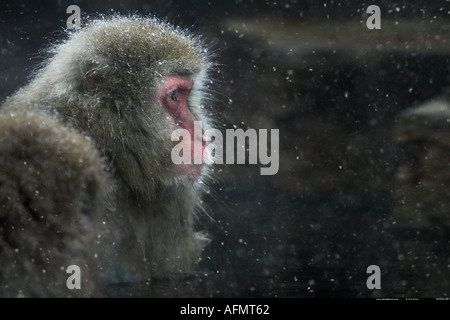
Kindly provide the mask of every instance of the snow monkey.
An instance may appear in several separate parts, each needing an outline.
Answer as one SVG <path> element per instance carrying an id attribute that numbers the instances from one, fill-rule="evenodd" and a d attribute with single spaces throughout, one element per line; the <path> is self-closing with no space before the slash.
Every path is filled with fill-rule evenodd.
<path id="1" fill-rule="evenodd" d="M 0 296 L 103 296 L 103 283 L 144 280 L 153 277 L 167 277 L 172 274 L 189 273 L 198 261 L 207 238 L 194 228 L 196 212 L 201 206 L 202 187 L 208 179 L 210 169 L 204 164 L 173 164 L 170 154 L 175 143 L 170 134 L 179 127 L 194 133 L 194 121 L 202 121 L 203 127 L 210 125 L 204 106 L 208 96 L 209 72 L 212 66 L 208 51 L 200 39 L 154 18 L 117 16 L 93 21 L 50 49 L 50 56 L 27 85 L 6 100 L 0 110 Z M 69 281 L 76 285 L 77 278 L 71 278 L 68 266 L 79 266 L 80 289 L 69 289 Z M 200 143 L 204 149 L 205 143 L 202 137 L 193 136 L 186 144 Z"/>

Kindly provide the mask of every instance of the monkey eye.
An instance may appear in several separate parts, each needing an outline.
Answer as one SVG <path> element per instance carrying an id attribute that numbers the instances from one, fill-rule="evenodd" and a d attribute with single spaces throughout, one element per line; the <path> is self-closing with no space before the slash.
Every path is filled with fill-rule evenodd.
<path id="1" fill-rule="evenodd" d="M 159 90 L 160 94 L 160 100 L 168 111 L 172 113 L 178 113 L 187 108 L 187 100 L 193 86 L 193 80 L 189 79 L 185 79 L 174 76 L 168 76 L 163 82 L 162 80 L 162 85 Z"/>
<path id="2" fill-rule="evenodd" d="M 167 94 L 166 96 L 170 98 L 172 101 L 176 101 L 178 100 L 177 97 L 177 88 L 176 88 L 172 90 L 168 93 Z"/>
<path id="3" fill-rule="evenodd" d="M 166 107 L 173 110 L 177 110 L 182 107 L 186 107 L 187 99 L 191 91 L 191 88 L 179 87 L 177 87 L 170 90 L 165 94 L 166 102 Z"/>

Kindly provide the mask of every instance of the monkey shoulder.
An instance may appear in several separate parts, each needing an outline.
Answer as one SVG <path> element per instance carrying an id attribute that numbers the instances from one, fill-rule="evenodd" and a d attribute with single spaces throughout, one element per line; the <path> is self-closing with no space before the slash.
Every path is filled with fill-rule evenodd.
<path id="1" fill-rule="evenodd" d="M 96 237 L 106 231 L 101 228 L 105 212 L 105 192 L 107 181 L 101 158 L 92 143 L 81 134 L 65 125 L 50 113 L 39 108 L 24 108 L 7 106 L 0 109 L 0 258 L 8 263 L 0 272 L 0 279 L 11 285 L 0 288 L 1 296 L 17 296 L 18 292 L 11 292 L 4 288 L 13 288 L 26 296 L 66 295 L 59 290 L 65 287 L 66 274 L 59 269 L 70 264 L 92 265 L 91 258 L 96 246 Z M 37 274 L 41 274 L 39 283 L 35 283 Z"/>

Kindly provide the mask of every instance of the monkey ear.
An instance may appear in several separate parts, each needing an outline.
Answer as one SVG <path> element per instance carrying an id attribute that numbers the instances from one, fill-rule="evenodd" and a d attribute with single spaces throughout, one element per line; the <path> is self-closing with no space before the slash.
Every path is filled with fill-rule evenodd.
<path id="1" fill-rule="evenodd" d="M 104 71 L 101 67 L 99 62 L 91 62 L 80 66 L 81 76 L 82 79 L 81 84 L 82 82 L 81 91 L 88 93 L 93 93 L 97 92 L 97 90 L 104 77 Z"/>
<path id="2" fill-rule="evenodd" d="M 101 76 L 99 71 L 97 70 L 91 70 L 89 71 L 83 75 L 83 91 L 87 93 L 92 93 L 97 91 L 99 81 L 101 80 Z"/>

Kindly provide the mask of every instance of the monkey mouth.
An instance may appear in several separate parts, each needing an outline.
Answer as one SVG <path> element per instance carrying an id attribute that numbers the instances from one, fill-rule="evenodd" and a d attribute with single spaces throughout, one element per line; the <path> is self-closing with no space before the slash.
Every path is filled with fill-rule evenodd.
<path id="1" fill-rule="evenodd" d="M 203 165 L 201 164 L 182 164 L 174 166 L 176 167 L 172 169 L 173 177 L 177 179 L 181 178 L 185 180 L 185 181 L 194 182 L 199 180 L 203 174 Z"/>
<path id="2" fill-rule="evenodd" d="M 202 165 L 198 165 L 192 164 L 190 165 L 182 165 L 181 170 L 183 171 L 183 175 L 189 180 L 191 181 L 195 181 L 199 179 L 202 175 L 203 167 Z"/>
<path id="3" fill-rule="evenodd" d="M 173 147 L 171 155 L 171 161 L 172 163 L 170 171 L 172 172 L 174 178 L 185 178 L 191 181 L 198 180 L 202 175 L 204 171 L 203 168 L 205 163 L 204 160 L 210 156 L 205 152 L 206 148 L 206 141 L 203 135 L 197 133 L 194 137 L 190 137 L 190 139 L 185 139 L 177 142 L 173 141 Z"/>
<path id="4" fill-rule="evenodd" d="M 203 163 L 203 158 L 206 146 L 206 140 L 202 137 L 196 137 L 190 141 L 191 146 L 190 163 L 184 163 L 176 165 L 178 173 L 185 176 L 190 180 L 197 180 L 202 174 L 204 162 Z"/>

